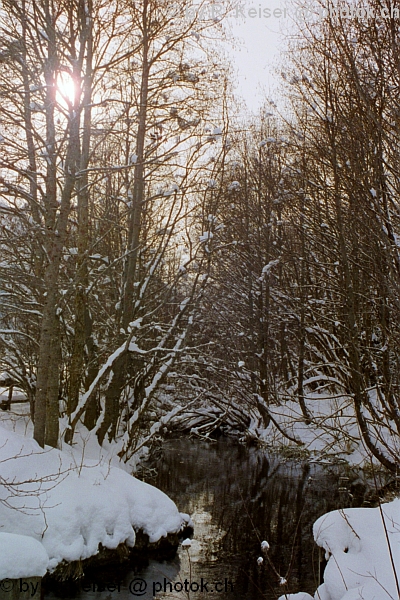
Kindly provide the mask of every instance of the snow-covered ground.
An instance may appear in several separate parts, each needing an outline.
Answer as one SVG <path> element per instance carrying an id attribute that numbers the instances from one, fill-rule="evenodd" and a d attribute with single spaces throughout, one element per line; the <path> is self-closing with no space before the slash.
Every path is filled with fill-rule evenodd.
<path id="1" fill-rule="evenodd" d="M 0 411 L 0 545 L 0 578 L 40 575 L 46 570 L 52 570 L 63 560 L 84 559 L 96 553 L 99 543 L 111 549 L 124 542 L 131 547 L 135 542 L 135 529 L 142 529 L 153 542 L 170 532 L 175 532 L 188 523 L 190 517 L 179 513 L 174 503 L 162 492 L 132 477 L 126 470 L 130 466 L 118 464 L 115 447 L 100 448 L 94 437 L 80 430 L 75 447 L 64 445 L 62 450 L 40 448 L 33 440 L 28 405 L 21 404 L 6 412 Z M 323 583 L 315 593 L 314 600 L 391 600 L 400 598 L 396 575 L 400 580 L 400 499 L 376 508 L 347 509 L 328 513 L 317 520 L 314 526 L 314 536 L 318 544 L 326 550 L 328 560 Z M 289 444 L 298 447 L 279 432 L 280 428 L 301 441 L 307 450 L 320 456 L 342 458 L 354 463 L 364 463 L 367 457 L 360 442 L 359 433 L 351 403 L 344 398 L 332 399 L 317 396 L 307 399 L 307 406 L 313 416 L 313 425 L 306 425 L 296 403 L 289 402 L 269 408 L 279 427 L 273 426 L 255 432 L 271 445 Z M 282 600 L 313 600 L 309 594 L 301 593 L 282 596 Z M 29 563 L 31 567 L 29 573 L 20 571 Z M 30 561 L 29 556 L 39 557 Z"/>
<path id="2" fill-rule="evenodd" d="M 314 596 L 314 600 L 392 600 L 400 598 L 400 498 L 376 508 L 356 508 L 334 511 L 320 517 L 314 524 L 314 537 L 318 545 L 325 550 L 328 561 L 324 574 L 324 582 L 317 590 Z M 280 600 L 313 600 L 309 594 L 300 593 L 281 596 Z"/>
<path id="3" fill-rule="evenodd" d="M 0 560 L 0 579 L 43 575 L 44 570 L 53 570 L 62 560 L 71 561 L 87 558 L 97 553 L 99 544 L 112 550 L 122 543 L 132 547 L 135 543 L 135 530 L 141 530 L 149 536 L 150 542 L 155 542 L 169 533 L 177 532 L 191 521 L 187 515 L 180 513 L 175 505 L 163 492 L 137 479 L 115 464 L 116 460 L 100 452 L 95 459 L 93 450 L 82 448 L 75 449 L 65 446 L 63 450 L 40 448 L 32 438 L 22 434 L 24 428 L 30 429 L 25 415 L 1 411 L 0 433 L 0 557 L 7 555 L 15 559 Z M 29 570 L 29 556 L 35 554 L 39 557 Z"/>
<path id="4" fill-rule="evenodd" d="M 254 422 L 250 427 L 250 433 L 273 448 L 290 447 L 297 449 L 301 448 L 318 457 L 320 462 L 328 462 L 341 460 L 353 465 L 363 467 L 376 462 L 362 442 L 352 399 L 345 396 L 334 397 L 315 392 L 307 394 L 305 401 L 312 420 L 311 424 L 306 424 L 299 405 L 297 401 L 288 400 L 279 405 L 269 405 L 268 410 L 275 422 L 265 429 L 259 428 Z M 392 436 L 387 427 L 378 424 L 371 428 L 371 438 L 378 440 L 378 447 L 383 440 L 386 448 L 391 451 L 392 457 L 400 455 L 399 439 L 396 430 Z"/>
<path id="5" fill-rule="evenodd" d="M 14 387 L 12 397 L 13 402 L 21 402 L 25 400 L 26 402 L 26 394 L 20 389 L 18 387 Z M 8 401 L 9 392 L 8 388 L 5 388 L 0 386 L 0 403 Z"/>

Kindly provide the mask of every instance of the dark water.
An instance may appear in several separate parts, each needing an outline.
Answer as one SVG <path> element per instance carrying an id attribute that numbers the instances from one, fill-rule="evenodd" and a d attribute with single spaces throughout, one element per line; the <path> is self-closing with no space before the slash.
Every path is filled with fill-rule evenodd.
<path id="1" fill-rule="evenodd" d="M 157 475 L 154 479 L 146 479 L 170 496 L 181 511 L 189 513 L 194 521 L 195 531 L 190 550 L 181 549 L 175 561 L 162 564 L 151 562 L 148 567 L 135 575 L 149 582 L 151 588 L 154 581 L 161 583 L 153 589 L 164 588 L 164 577 L 176 588 L 172 591 L 166 583 L 167 598 L 244 599 L 248 600 L 275 599 L 285 592 L 307 591 L 314 593 L 318 583 L 318 551 L 314 545 L 311 527 L 317 518 L 328 511 L 349 506 L 360 506 L 363 502 L 367 486 L 357 473 L 348 472 L 345 467 L 330 467 L 294 461 L 284 461 L 280 456 L 266 456 L 264 452 L 222 440 L 213 444 L 189 439 L 178 439 L 164 443 L 161 456 L 155 464 Z M 181 584 L 193 582 L 192 591 L 202 581 L 208 583 L 208 591 L 193 593 L 180 592 Z M 262 566 L 257 566 L 257 558 L 261 555 L 260 544 L 264 539 L 270 544 L 269 556 L 272 567 L 265 558 Z M 279 586 L 279 577 L 287 579 L 288 585 Z M 143 598 L 153 598 L 151 593 Z"/>
<path id="2" fill-rule="evenodd" d="M 363 505 L 367 488 L 359 473 L 350 472 L 344 467 L 319 465 L 286 460 L 276 455 L 269 456 L 259 450 L 238 445 L 224 439 L 212 444 L 185 438 L 164 442 L 159 458 L 150 465 L 156 469 L 156 477 L 143 476 L 147 481 L 167 493 L 176 503 L 180 511 L 191 514 L 195 527 L 194 538 L 189 549 L 181 547 L 176 557 L 171 561 L 157 562 L 152 560 L 123 579 L 120 590 L 98 591 L 80 591 L 76 597 L 82 600 L 125 600 L 162 598 L 194 600 L 244 600 L 277 599 L 281 594 L 299 591 L 307 591 L 313 594 L 318 584 L 318 551 L 315 547 L 312 536 L 312 523 L 324 513 L 342 507 Z M 260 544 L 264 539 L 270 544 L 269 556 L 260 567 L 256 559 L 261 555 Z M 280 576 L 288 580 L 286 585 L 279 586 Z"/>

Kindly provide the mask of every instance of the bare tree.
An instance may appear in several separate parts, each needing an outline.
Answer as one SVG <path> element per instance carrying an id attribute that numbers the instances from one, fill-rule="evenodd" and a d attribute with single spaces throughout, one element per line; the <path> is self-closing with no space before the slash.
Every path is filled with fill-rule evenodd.
<path id="1" fill-rule="evenodd" d="M 128 422 L 138 408 L 143 413 L 158 384 L 183 346 L 210 258 L 182 284 L 181 262 L 186 262 L 186 274 L 202 246 L 190 230 L 195 222 L 194 205 L 201 171 L 210 143 L 204 129 L 207 120 L 214 122 L 220 118 L 217 100 L 225 95 L 226 71 L 207 48 L 207 29 L 223 30 L 210 15 L 185 14 L 185 6 L 148 1 L 105 8 L 100 2 L 69 1 L 58 5 L 46 0 L 39 3 L 7 3 L 2 24 L 2 134 L 1 156 L 4 234 L 2 241 L 7 252 L 5 290 L 13 299 L 3 318 L 15 324 L 15 331 L 7 326 L 3 339 L 5 359 L 23 381 L 28 356 L 30 384 L 25 381 L 34 405 L 35 439 L 41 444 L 58 444 L 59 399 L 65 400 L 71 426 L 66 435 L 70 441 L 78 419 L 84 415 L 85 424 L 96 431 L 101 442 L 107 433 L 114 439 L 123 414 Z M 26 327 L 19 313 L 22 302 L 15 292 L 17 279 L 35 299 L 34 310 L 25 309 Z M 26 234 L 30 244 L 12 260 L 13 252 Z M 21 357 L 22 341 L 39 339 L 39 348 L 27 347 Z M 141 329 L 142 346 L 133 343 L 135 329 Z M 128 388 L 132 394 L 127 407 L 121 398 Z M 21 356 L 18 363 L 9 354 Z"/>

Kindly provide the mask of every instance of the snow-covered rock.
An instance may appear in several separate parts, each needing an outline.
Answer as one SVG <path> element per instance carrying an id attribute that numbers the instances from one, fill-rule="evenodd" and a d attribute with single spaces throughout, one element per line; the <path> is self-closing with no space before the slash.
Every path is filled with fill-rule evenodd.
<path id="1" fill-rule="evenodd" d="M 135 478 L 125 471 L 111 464 L 104 457 L 97 460 L 81 459 L 77 453 L 48 448 L 42 449 L 35 441 L 0 427 L 0 462 L 1 468 L 0 491 L 0 532 L 28 536 L 42 545 L 49 558 L 48 569 L 52 570 L 63 560 L 70 561 L 87 558 L 96 554 L 100 543 L 106 548 L 114 549 L 123 542 L 132 547 L 135 543 L 135 530 L 141 530 L 148 535 L 152 544 L 168 534 L 177 532 L 190 521 L 188 516 L 180 513 L 172 500 L 161 491 Z"/>

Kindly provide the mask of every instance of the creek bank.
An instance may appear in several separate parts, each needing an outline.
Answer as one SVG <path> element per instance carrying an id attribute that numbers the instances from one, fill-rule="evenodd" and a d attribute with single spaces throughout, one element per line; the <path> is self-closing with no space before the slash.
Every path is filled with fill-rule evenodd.
<path id="1" fill-rule="evenodd" d="M 121 544 L 115 549 L 104 548 L 101 544 L 97 554 L 87 559 L 60 563 L 52 573 L 47 573 L 42 577 L 21 577 L 17 579 L 5 579 L 0 582 L 0 600 L 30 600 L 34 597 L 39 600 L 43 593 L 51 592 L 56 595 L 63 597 L 76 595 L 79 590 L 95 584 L 97 589 L 102 585 L 107 586 L 111 583 L 116 586 L 132 570 L 146 566 L 150 559 L 159 561 L 172 560 L 175 556 L 180 543 L 193 535 L 193 528 L 188 526 L 178 533 L 171 533 L 156 542 L 150 543 L 148 535 L 142 531 L 136 532 L 136 544 L 132 549 L 125 544 Z"/>
<path id="2" fill-rule="evenodd" d="M 169 555 L 177 547 L 179 538 L 192 524 L 188 515 L 180 513 L 174 502 L 160 490 L 134 477 L 118 465 L 112 465 L 112 457 L 107 455 L 96 458 L 82 457 L 82 449 L 69 446 L 62 450 L 47 447 L 42 448 L 31 438 L 11 430 L 12 422 L 5 422 L 0 428 L 0 457 L 2 484 L 0 488 L 0 551 L 3 544 L 7 553 L 0 553 L 0 580 L 39 576 L 50 573 L 58 579 L 79 579 L 88 566 L 110 562 L 124 563 L 131 556 L 127 549 L 135 547 L 142 554 L 160 552 Z M 32 559 L 39 556 L 40 562 Z"/>
<path id="3" fill-rule="evenodd" d="M 171 533 L 155 542 L 151 543 L 147 534 L 140 530 L 136 531 L 136 541 L 134 547 L 128 547 L 124 542 L 115 549 L 104 548 L 100 543 L 98 553 L 86 559 L 68 562 L 64 561 L 58 565 L 54 571 L 45 575 L 42 581 L 42 585 L 45 593 L 50 592 L 62 596 L 75 594 L 87 584 L 94 582 L 98 585 L 112 583 L 118 584 L 130 571 L 146 566 L 151 559 L 159 561 L 171 560 L 175 557 L 178 547 L 183 540 L 193 536 L 193 527 L 185 526 L 179 533 Z"/>

